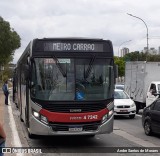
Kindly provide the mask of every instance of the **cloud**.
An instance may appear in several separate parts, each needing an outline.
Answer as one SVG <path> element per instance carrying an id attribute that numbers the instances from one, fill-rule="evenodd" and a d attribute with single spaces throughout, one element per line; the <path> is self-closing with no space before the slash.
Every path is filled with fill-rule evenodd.
<path id="1" fill-rule="evenodd" d="M 143 22 L 137 19 L 127 15 L 126 13 L 130 13 L 136 16 L 140 17 L 147 23 L 149 31 L 149 36 L 160 36 L 160 28 L 159 30 L 160 22 L 158 16 L 160 13 L 159 7 L 160 5 L 160 0 L 154 0 L 154 4 L 151 0 L 114 0 L 110 1 L 104 0 L 47 0 L 19 0 L 2 0 L 0 3 L 0 14 L 5 20 L 9 21 L 11 25 L 18 33 L 22 39 L 22 45 L 20 49 L 16 50 L 14 62 L 16 62 L 22 53 L 29 42 L 31 40 L 35 38 L 52 37 L 91 37 L 107 39 L 111 40 L 113 42 L 113 46 L 116 56 L 118 53 L 118 48 L 122 48 L 124 46 L 128 47 L 132 51 L 138 50 L 141 51 L 146 45 L 146 30 L 145 26 Z M 159 39 L 149 39 L 149 45 L 152 47 L 158 48 L 159 44 Z M 124 42 L 129 40 L 133 40 L 131 42 L 127 42 L 120 46 Z"/>

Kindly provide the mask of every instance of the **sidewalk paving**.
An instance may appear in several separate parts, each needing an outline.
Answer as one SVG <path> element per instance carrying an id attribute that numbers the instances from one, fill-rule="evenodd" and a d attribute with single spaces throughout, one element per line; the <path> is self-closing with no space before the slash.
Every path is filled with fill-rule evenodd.
<path id="1" fill-rule="evenodd" d="M 27 144 L 25 133 L 24 135 L 25 129 L 23 129 L 20 122 L 19 121 L 19 112 L 16 106 L 12 101 L 12 90 L 9 98 L 9 104 L 7 105 L 5 105 L 5 97 L 3 93 L 2 89 L 0 89 L 0 122 L 3 123 L 4 129 L 7 137 L 6 138 L 6 147 L 29 147 L 28 142 Z M 21 155 L 26 156 L 31 156 L 31 154 L 25 154 L 17 153 L 19 154 L 11 153 L 13 154 L 6 153 L 5 156 L 10 156 L 10 155 L 15 156 L 19 156 Z M 18 141 L 16 136 L 17 132 L 19 137 L 21 143 L 20 143 L 21 145 L 16 144 L 18 143 Z"/>
<path id="2" fill-rule="evenodd" d="M 13 142 L 14 136 L 12 134 L 12 127 L 10 125 L 10 120 L 8 111 L 8 107 L 12 107 L 11 106 L 10 102 L 9 105 L 5 105 L 5 97 L 2 90 L 0 88 L 0 121 L 3 125 L 3 127 L 5 131 L 7 137 L 6 138 L 6 144 L 5 142 L 6 147 L 13 147 Z M 6 152 L 5 156 L 11 156 L 9 155 L 16 156 L 16 154 L 7 154 Z"/>
<path id="3" fill-rule="evenodd" d="M 3 127 L 5 131 L 7 137 L 6 138 L 6 147 L 12 147 L 12 140 L 13 136 L 12 136 L 10 124 L 8 111 L 7 111 L 9 106 L 10 107 L 12 106 L 10 105 L 5 105 L 5 97 L 2 90 L 0 88 L 0 121 L 3 125 Z"/>
<path id="4" fill-rule="evenodd" d="M 0 88 L 0 121 L 3 125 L 4 123 L 4 95 L 2 90 Z"/>
<path id="5" fill-rule="evenodd" d="M 0 88 L 0 122 L 2 123 L 7 137 L 6 138 L 6 147 L 13 147 L 13 142 L 14 136 L 11 134 L 13 133 L 12 130 L 10 118 L 9 109 L 13 109 L 11 108 L 12 106 L 11 107 L 12 102 L 11 104 L 10 101 L 8 105 L 5 105 L 5 97 L 2 90 Z"/>

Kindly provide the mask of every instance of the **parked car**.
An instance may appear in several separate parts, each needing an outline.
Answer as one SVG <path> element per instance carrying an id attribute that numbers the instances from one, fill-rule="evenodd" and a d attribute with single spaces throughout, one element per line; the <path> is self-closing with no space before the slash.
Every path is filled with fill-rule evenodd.
<path id="1" fill-rule="evenodd" d="M 136 111 L 136 106 L 134 102 L 125 91 L 119 89 L 115 89 L 114 92 L 114 115 L 117 116 L 126 116 L 126 115 L 130 117 L 131 119 L 135 117 Z"/>
<path id="2" fill-rule="evenodd" d="M 142 124 L 146 135 L 152 135 L 153 132 L 158 133 L 160 133 L 160 98 L 159 98 L 155 101 L 149 106 L 145 108 L 144 108 L 142 116 Z"/>
<path id="3" fill-rule="evenodd" d="M 115 84 L 115 89 L 119 89 L 124 90 L 124 85 L 122 84 Z"/>

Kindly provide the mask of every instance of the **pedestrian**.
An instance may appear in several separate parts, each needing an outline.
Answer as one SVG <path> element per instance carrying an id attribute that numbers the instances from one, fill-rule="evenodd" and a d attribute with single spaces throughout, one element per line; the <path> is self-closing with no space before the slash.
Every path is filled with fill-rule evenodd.
<path id="1" fill-rule="evenodd" d="M 5 96 L 5 104 L 8 105 L 8 97 L 9 93 L 8 86 L 8 81 L 6 79 L 5 83 L 4 83 L 2 88 Z"/>
<path id="2" fill-rule="evenodd" d="M 0 156 L 3 156 L 2 149 L 3 147 L 4 149 L 5 145 L 6 136 L 5 132 L 1 123 L 0 124 Z"/>

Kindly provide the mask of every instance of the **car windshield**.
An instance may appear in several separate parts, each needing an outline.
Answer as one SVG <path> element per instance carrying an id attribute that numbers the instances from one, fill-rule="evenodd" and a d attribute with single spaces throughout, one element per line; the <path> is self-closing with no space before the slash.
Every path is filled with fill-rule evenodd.
<path id="1" fill-rule="evenodd" d="M 118 89 L 124 90 L 124 85 L 115 85 L 115 88 Z"/>
<path id="2" fill-rule="evenodd" d="M 36 58 L 32 61 L 31 92 L 31 97 L 42 100 L 52 101 L 59 100 L 57 101 L 66 100 L 81 100 L 85 101 L 90 100 L 100 100 L 112 98 L 112 93 L 114 86 L 112 86 L 113 82 L 113 68 L 111 59 L 98 59 L 94 57 L 93 58 L 85 59 L 63 58 L 58 58 L 54 57 L 52 58 Z"/>
<path id="3" fill-rule="evenodd" d="M 114 91 L 114 99 L 129 99 L 129 96 L 123 91 Z"/>

